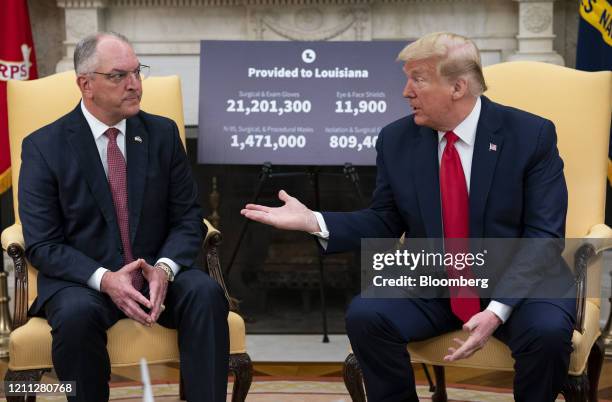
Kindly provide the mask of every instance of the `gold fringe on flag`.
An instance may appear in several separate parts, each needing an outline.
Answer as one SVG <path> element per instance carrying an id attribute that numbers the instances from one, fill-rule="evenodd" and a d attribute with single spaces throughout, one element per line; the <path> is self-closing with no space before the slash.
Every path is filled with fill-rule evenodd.
<path id="1" fill-rule="evenodd" d="M 11 168 L 8 168 L 6 171 L 0 174 L 0 195 L 2 194 L 10 188 L 12 184 Z"/>

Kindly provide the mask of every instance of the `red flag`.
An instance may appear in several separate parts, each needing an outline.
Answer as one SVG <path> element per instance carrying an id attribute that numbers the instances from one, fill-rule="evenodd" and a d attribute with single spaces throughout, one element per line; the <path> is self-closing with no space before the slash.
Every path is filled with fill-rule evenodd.
<path id="1" fill-rule="evenodd" d="M 9 148 L 6 88 L 7 81 L 12 79 L 25 80 L 37 78 L 36 61 L 27 5 L 27 0 L 8 0 L 2 2 L 2 11 L 0 15 L 0 145 L 0 194 L 6 191 L 11 185 L 10 156 Z"/>

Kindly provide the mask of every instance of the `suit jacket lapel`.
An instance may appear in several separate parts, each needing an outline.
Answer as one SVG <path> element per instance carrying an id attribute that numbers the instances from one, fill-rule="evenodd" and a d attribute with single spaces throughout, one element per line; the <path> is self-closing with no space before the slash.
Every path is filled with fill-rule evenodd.
<path id="1" fill-rule="evenodd" d="M 120 235 L 116 219 L 116 215 L 109 185 L 92 132 L 83 115 L 79 105 L 69 114 L 69 119 L 67 139 L 81 167 L 81 171 L 89 187 L 92 194 L 109 226 L 114 233 L 119 245 L 121 244 Z"/>
<path id="2" fill-rule="evenodd" d="M 147 174 L 148 157 L 149 141 L 148 134 L 139 117 L 135 116 L 127 119 L 126 130 L 126 149 L 127 171 L 130 238 L 133 244 L 138 225 L 142 207 Z"/>
<path id="3" fill-rule="evenodd" d="M 501 126 L 501 120 L 491 101 L 482 95 L 482 108 L 476 132 L 472 163 L 471 172 L 469 200 L 470 228 L 470 237 L 484 237 L 484 214 L 488 196 L 495 170 L 499 154 L 502 150 L 504 137 L 497 132 Z"/>
<path id="4" fill-rule="evenodd" d="M 415 173 L 415 181 L 421 214 L 426 231 L 428 237 L 433 237 L 437 238 L 443 236 L 442 227 L 439 179 L 438 144 L 438 139 L 435 131 L 429 128 L 421 127 L 416 138 L 418 142 L 414 148 L 415 152 L 412 159 L 414 163 L 412 171 Z"/>

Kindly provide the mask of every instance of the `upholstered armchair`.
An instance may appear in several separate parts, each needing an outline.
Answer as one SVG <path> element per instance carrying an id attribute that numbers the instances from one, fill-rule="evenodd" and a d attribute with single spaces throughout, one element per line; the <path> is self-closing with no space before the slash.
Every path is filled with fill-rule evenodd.
<path id="1" fill-rule="evenodd" d="M 528 111 L 549 119 L 555 123 L 558 136 L 558 146 L 565 165 L 564 171 L 569 191 L 569 206 L 566 224 L 566 238 L 585 238 L 584 242 L 567 242 L 575 246 L 565 248 L 564 257 L 577 275 L 577 317 L 572 341 L 574 350 L 571 356 L 568 377 L 562 391 L 566 401 L 597 401 L 597 389 L 604 355 L 599 322 L 600 314 L 600 299 L 592 296 L 600 294 L 602 260 L 602 251 L 612 248 L 612 229 L 603 224 L 604 220 L 606 188 L 606 176 L 608 168 L 608 146 L 612 105 L 612 72 L 588 73 L 549 64 L 533 62 L 510 62 L 486 67 L 484 73 L 489 88 L 485 95 L 494 101 Z M 450 366 L 512 371 L 514 362 L 507 346 L 492 337 L 485 347 L 469 358 L 450 363 L 443 360 L 455 337 L 466 338 L 464 333 L 457 331 L 425 341 L 409 344 L 408 349 L 413 363 L 433 364 L 436 384 L 432 400 L 436 402 L 447 401 L 443 366 Z M 346 359 L 344 369 L 345 383 L 354 401 L 365 401 L 360 369 L 352 352 Z"/>
<path id="2" fill-rule="evenodd" d="M 15 268 L 15 307 L 9 345 L 10 358 L 5 381 L 39 381 L 44 372 L 52 368 L 50 328 L 45 319 L 27 317 L 27 310 L 37 294 L 36 280 L 37 272 L 24 256 L 25 246 L 18 211 L 17 187 L 21 160 L 21 144 L 24 137 L 35 130 L 53 121 L 73 109 L 80 99 L 80 93 L 75 82 L 75 74 L 71 71 L 32 81 L 8 81 L 8 94 L 9 122 L 15 224 L 2 232 L 2 246 L 13 260 Z M 158 325 L 148 328 L 130 319 L 122 319 L 108 330 L 108 349 L 112 367 L 138 365 L 141 358 L 146 358 L 149 364 L 179 361 L 179 356 L 176 331 Z M 252 375 L 252 365 L 246 350 L 244 321 L 235 311 L 235 305 L 229 296 L 221 272 L 217 250 L 221 240 L 221 233 L 205 220 L 208 231 L 203 247 L 208 272 L 222 287 L 231 306 L 228 321 L 230 337 L 230 370 L 234 375 L 232 402 L 244 401 L 250 387 Z M 152 77 L 143 81 L 142 110 L 172 118 L 177 123 L 184 145 L 185 135 L 180 80 L 177 76 L 167 77 Z M 9 401 L 25 400 L 19 397 L 8 397 Z M 183 395 L 181 385 L 181 400 Z"/>

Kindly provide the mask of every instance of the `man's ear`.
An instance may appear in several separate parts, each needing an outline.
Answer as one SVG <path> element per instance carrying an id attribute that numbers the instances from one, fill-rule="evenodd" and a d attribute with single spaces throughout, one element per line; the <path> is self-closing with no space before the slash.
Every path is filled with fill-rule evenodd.
<path id="1" fill-rule="evenodd" d="M 77 84 L 82 94 L 83 98 L 90 98 L 91 96 L 91 78 L 87 75 L 80 75 L 78 76 L 77 77 Z"/>
<path id="2" fill-rule="evenodd" d="M 464 77 L 460 77 L 456 79 L 452 89 L 452 96 L 453 100 L 458 100 L 464 97 L 468 92 L 468 83 L 466 78 Z"/>

